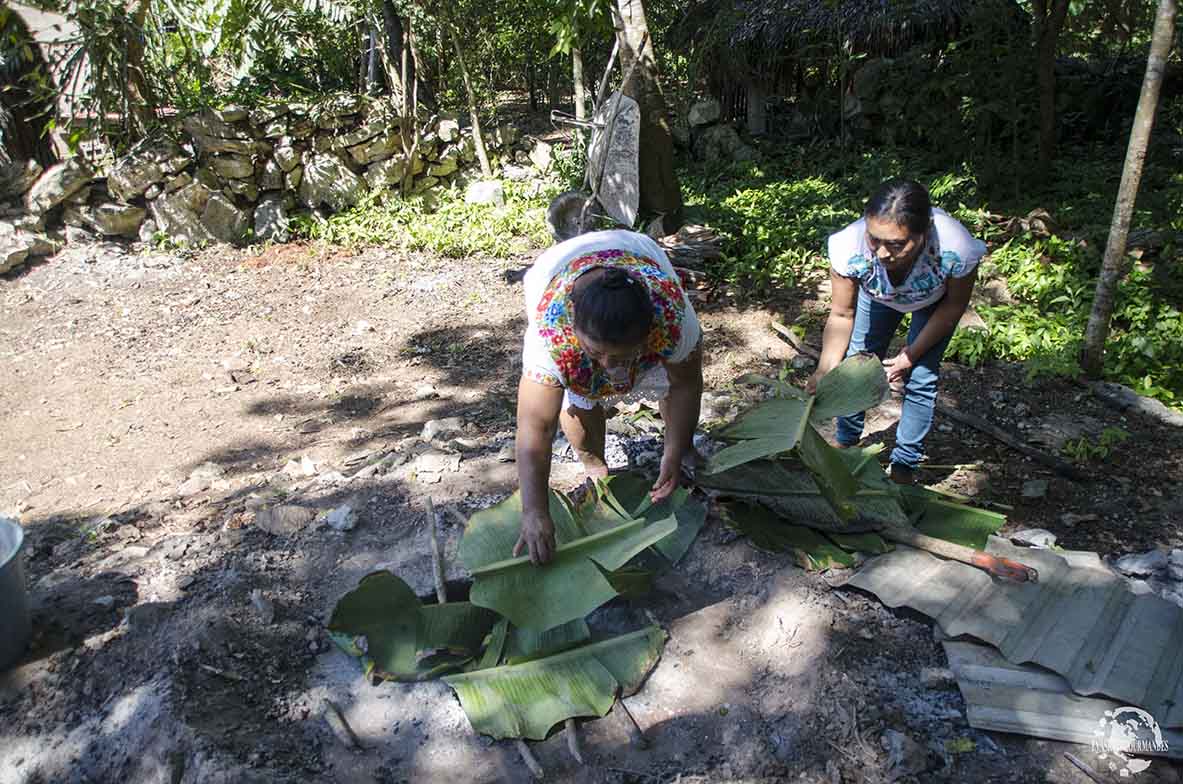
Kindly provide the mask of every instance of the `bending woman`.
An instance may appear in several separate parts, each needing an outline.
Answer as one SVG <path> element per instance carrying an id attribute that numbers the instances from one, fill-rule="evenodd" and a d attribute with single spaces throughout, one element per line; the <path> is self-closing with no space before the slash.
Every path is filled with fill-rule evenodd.
<path id="1" fill-rule="evenodd" d="M 944 211 L 931 206 L 928 191 L 917 182 L 895 178 L 883 184 L 866 205 L 864 217 L 828 238 L 833 303 L 825 326 L 819 366 L 807 385 L 812 393 L 818 380 L 847 356 L 868 350 L 884 360 L 889 343 L 904 315 L 911 312 L 911 323 L 903 351 L 883 362 L 893 386 L 903 384 L 904 398 L 891 459 L 891 476 L 897 482 L 910 484 L 923 454 L 923 443 L 931 427 L 942 356 L 970 300 L 979 263 L 987 247 Z M 837 440 L 841 446 L 854 446 L 862 437 L 864 413 L 837 419 Z"/>
<path id="2" fill-rule="evenodd" d="M 617 230 L 587 233 L 558 244 L 539 257 L 524 279 L 528 321 L 518 399 L 516 454 L 523 509 L 521 533 L 513 554 L 527 550 L 534 564 L 548 562 L 555 550 L 554 526 L 549 514 L 548 491 L 553 439 L 560 425 L 590 478 L 609 474 L 605 460 L 606 420 L 604 405 L 628 394 L 647 392 L 661 399 L 660 409 L 665 426 L 664 450 L 658 478 L 650 493 L 655 502 L 665 498 L 677 487 L 682 461 L 691 454 L 693 432 L 698 420 L 703 386 L 699 323 L 677 275 L 661 248 L 649 237 L 629 231 Z"/>

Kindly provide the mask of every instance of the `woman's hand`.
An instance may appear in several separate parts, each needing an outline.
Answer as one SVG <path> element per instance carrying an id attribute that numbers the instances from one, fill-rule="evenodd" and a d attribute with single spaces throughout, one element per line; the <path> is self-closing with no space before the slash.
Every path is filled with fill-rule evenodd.
<path id="1" fill-rule="evenodd" d="M 681 473 L 681 468 L 683 456 L 681 454 L 673 455 L 666 451 L 662 459 L 658 478 L 650 492 L 650 499 L 654 504 L 659 503 L 669 497 L 678 486 Z"/>
<path id="2" fill-rule="evenodd" d="M 519 538 L 513 550 L 513 556 L 518 556 L 522 554 L 523 549 L 528 550 L 531 562 L 538 566 L 547 562 L 553 557 L 556 548 L 554 526 L 547 510 L 542 512 L 527 512 L 523 514 Z"/>
<path id="3" fill-rule="evenodd" d="M 914 364 L 909 354 L 908 348 L 904 348 L 899 354 L 894 357 L 883 362 L 884 367 L 888 374 L 888 382 L 894 384 L 901 384 L 906 381 L 911 369 L 913 368 Z"/>

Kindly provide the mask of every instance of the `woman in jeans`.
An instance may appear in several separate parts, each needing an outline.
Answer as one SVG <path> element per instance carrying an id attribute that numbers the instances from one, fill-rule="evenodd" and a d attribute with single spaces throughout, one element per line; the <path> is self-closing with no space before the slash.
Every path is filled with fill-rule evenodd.
<path id="1" fill-rule="evenodd" d="M 808 385 L 809 391 L 846 356 L 868 351 L 882 358 L 892 386 L 903 385 L 904 398 L 891 459 L 891 477 L 899 483 L 910 484 L 923 453 L 923 442 L 931 427 L 942 355 L 970 301 L 979 263 L 987 248 L 945 211 L 932 207 L 928 191 L 917 182 L 895 178 L 883 184 L 867 203 L 863 217 L 828 238 L 828 254 L 831 265 L 832 305 L 825 327 L 819 364 Z M 837 419 L 837 440 L 841 446 L 854 446 L 862 437 L 864 413 Z M 885 358 L 891 340 L 905 313 L 911 313 L 911 323 L 904 349 L 890 359 Z"/>

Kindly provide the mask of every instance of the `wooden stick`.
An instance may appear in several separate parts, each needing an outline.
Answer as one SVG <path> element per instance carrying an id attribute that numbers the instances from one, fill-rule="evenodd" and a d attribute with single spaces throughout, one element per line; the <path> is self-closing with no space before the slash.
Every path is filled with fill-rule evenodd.
<path id="1" fill-rule="evenodd" d="M 617 700 L 617 704 L 622 710 L 624 715 L 628 721 L 627 726 L 630 742 L 635 748 L 642 749 L 647 749 L 649 744 L 640 727 L 636 720 L 622 698 Z"/>
<path id="2" fill-rule="evenodd" d="M 1038 582 L 1038 570 L 1024 564 L 1005 558 L 978 551 L 972 548 L 921 534 L 910 526 L 888 526 L 879 532 L 884 538 L 979 568 L 994 576 L 1017 582 Z"/>
<path id="3" fill-rule="evenodd" d="M 432 552 L 432 565 L 438 603 L 442 605 L 447 603 L 447 595 L 444 577 L 444 567 L 443 558 L 437 534 L 437 521 L 433 501 L 429 496 L 425 504 L 427 514 Z"/>
<path id="4" fill-rule="evenodd" d="M 772 328 L 796 349 L 800 353 L 810 357 L 816 360 L 820 358 L 820 352 L 802 341 L 791 329 L 776 321 L 771 321 Z"/>
<path id="5" fill-rule="evenodd" d="M 916 470 L 949 470 L 954 471 L 958 470 L 981 471 L 985 470 L 984 466 L 980 463 L 950 464 L 932 464 L 922 463 L 916 467 Z"/>
<path id="6" fill-rule="evenodd" d="M 1059 474 L 1077 481 L 1086 481 L 1090 478 L 1070 463 L 1028 445 L 1014 435 L 991 423 L 977 416 L 963 412 L 937 400 L 934 407 L 940 414 L 977 430 L 1030 457 L 1038 462 L 1051 468 Z M 820 359 L 820 352 L 802 341 L 792 330 L 780 323 L 773 321 L 770 326 L 799 352 L 815 359 Z"/>
<path id="7" fill-rule="evenodd" d="M 1070 763 L 1090 779 L 1098 784 L 1106 784 L 1105 779 L 1101 778 L 1093 769 L 1073 754 L 1065 752 L 1064 756 Z"/>
<path id="8" fill-rule="evenodd" d="M 515 744 L 520 756 L 535 778 L 541 780 L 544 776 L 544 772 L 540 764 L 533 754 L 523 739 L 516 739 Z"/>
<path id="9" fill-rule="evenodd" d="M 577 726 L 574 718 L 568 718 L 565 723 L 567 745 L 571 754 L 580 765 L 584 764 L 579 742 L 577 731 Z"/>
<path id="10" fill-rule="evenodd" d="M 354 750 L 362 749 L 362 745 L 341 711 L 331 700 L 324 700 L 324 719 L 340 742 L 347 748 Z"/>
<path id="11" fill-rule="evenodd" d="M 936 411 L 944 416 L 971 427 L 1030 457 L 1034 460 L 1052 469 L 1058 474 L 1077 481 L 1086 481 L 1090 478 L 1075 466 L 1061 459 L 1030 446 L 1014 435 L 979 417 L 959 410 L 937 401 L 934 407 Z"/>
<path id="12" fill-rule="evenodd" d="M 960 494 L 927 486 L 923 488 L 930 492 L 940 495 L 960 504 L 984 506 L 993 507 L 1008 512 L 1013 512 L 1016 507 L 999 502 L 982 499 L 973 498 Z"/>

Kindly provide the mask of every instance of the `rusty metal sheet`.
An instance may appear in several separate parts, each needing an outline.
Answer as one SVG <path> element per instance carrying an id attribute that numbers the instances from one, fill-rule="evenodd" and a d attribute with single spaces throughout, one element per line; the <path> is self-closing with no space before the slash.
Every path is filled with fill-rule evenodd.
<path id="1" fill-rule="evenodd" d="M 1183 727 L 1183 609 L 1155 595 L 1134 595 L 1123 580 L 1103 569 L 1074 566 L 1053 551 L 1022 548 L 992 536 L 986 551 L 1026 563 L 1039 569 L 1039 583 L 998 582 L 979 569 L 904 547 L 871 560 L 846 584 L 871 592 L 890 607 L 906 606 L 930 616 L 949 637 L 970 636 L 996 647 L 1007 660 L 1017 664 L 1034 663 L 1062 675 L 1077 694 L 1106 696 L 1149 711 L 1163 727 Z"/>

